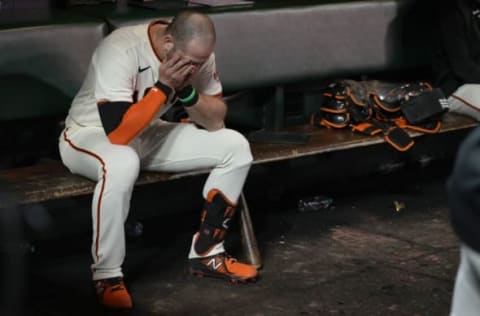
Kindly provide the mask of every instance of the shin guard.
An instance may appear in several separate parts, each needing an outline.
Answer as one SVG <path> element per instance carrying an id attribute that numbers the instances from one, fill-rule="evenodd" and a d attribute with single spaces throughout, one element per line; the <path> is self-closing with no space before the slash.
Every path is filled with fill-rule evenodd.
<path id="1" fill-rule="evenodd" d="M 235 207 L 219 190 L 213 189 L 208 194 L 204 207 L 202 211 L 200 228 L 194 246 L 195 252 L 200 255 L 205 255 L 216 245 L 224 240 L 230 225 L 231 220 L 235 212 Z"/>

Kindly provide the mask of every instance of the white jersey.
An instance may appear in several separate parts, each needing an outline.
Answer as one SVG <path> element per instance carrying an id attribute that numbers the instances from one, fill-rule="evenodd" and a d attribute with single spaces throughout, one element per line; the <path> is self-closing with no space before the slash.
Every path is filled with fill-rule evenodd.
<path id="1" fill-rule="evenodd" d="M 72 120 L 76 125 L 87 126 L 102 126 L 97 104 L 100 100 L 113 102 L 120 101 L 134 103 L 142 98 L 145 94 L 158 80 L 161 63 L 153 49 L 148 31 L 151 24 L 143 24 L 118 29 L 108 35 L 96 49 L 92 57 L 86 77 L 80 90 L 73 100 L 66 122 L 67 127 Z M 217 95 L 222 93 L 222 87 L 217 75 L 214 52 L 202 66 L 192 79 L 192 84 L 199 93 L 207 95 Z M 170 108 L 172 104 L 165 104 L 155 116 L 160 117 Z"/>

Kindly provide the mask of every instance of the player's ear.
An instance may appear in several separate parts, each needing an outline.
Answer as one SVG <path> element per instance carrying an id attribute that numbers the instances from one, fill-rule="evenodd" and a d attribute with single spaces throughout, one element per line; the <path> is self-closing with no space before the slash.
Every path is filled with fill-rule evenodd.
<path id="1" fill-rule="evenodd" d="M 169 34 L 168 34 L 164 36 L 163 46 L 166 51 L 170 51 L 174 46 L 174 41 L 173 37 Z"/>

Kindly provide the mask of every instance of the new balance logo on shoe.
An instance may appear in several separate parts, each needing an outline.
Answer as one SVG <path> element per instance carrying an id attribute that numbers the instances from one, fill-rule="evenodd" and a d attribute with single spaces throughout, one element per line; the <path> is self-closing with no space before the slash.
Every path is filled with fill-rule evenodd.
<path id="1" fill-rule="evenodd" d="M 233 283 L 245 283 L 250 281 L 254 281 L 257 279 L 258 275 L 256 268 L 251 265 L 239 262 L 235 259 L 229 256 L 224 253 L 220 253 L 209 257 L 199 258 L 194 258 L 190 259 L 190 271 L 193 275 L 213 277 L 226 279 Z"/>
<path id="2" fill-rule="evenodd" d="M 211 266 L 214 270 L 216 270 L 221 267 L 223 262 L 221 261 L 223 260 L 216 261 L 216 257 L 213 257 L 207 264 L 207 266 Z"/>

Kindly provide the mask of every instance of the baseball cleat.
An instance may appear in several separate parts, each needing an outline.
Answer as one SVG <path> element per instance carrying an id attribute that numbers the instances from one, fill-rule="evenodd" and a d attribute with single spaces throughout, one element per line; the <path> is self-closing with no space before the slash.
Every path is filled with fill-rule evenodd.
<path id="1" fill-rule="evenodd" d="M 112 278 L 93 281 L 100 304 L 104 307 L 110 309 L 114 309 L 127 310 L 132 309 L 133 305 L 131 297 L 121 277 Z"/>
<path id="2" fill-rule="evenodd" d="M 190 265 L 190 273 L 197 276 L 202 276 L 226 279 L 233 283 L 245 283 L 250 281 L 255 282 L 258 276 L 257 269 L 251 265 L 240 262 L 224 253 L 220 253 L 215 255 L 201 258 L 195 258 L 189 259 Z"/>

